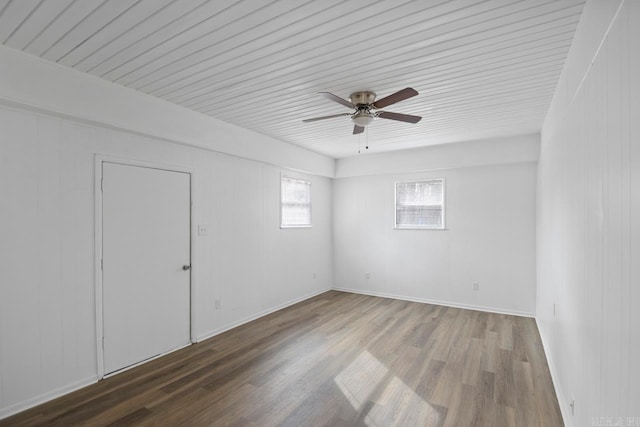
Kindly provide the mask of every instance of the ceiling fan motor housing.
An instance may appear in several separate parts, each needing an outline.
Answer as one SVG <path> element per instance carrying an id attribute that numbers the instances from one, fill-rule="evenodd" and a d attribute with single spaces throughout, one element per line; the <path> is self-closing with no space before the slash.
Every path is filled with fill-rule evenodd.
<path id="1" fill-rule="evenodd" d="M 371 104 L 375 101 L 376 95 L 374 92 L 366 91 L 362 91 L 358 92 L 355 92 L 350 95 L 350 102 L 358 106 L 363 105 L 367 105 Z"/>

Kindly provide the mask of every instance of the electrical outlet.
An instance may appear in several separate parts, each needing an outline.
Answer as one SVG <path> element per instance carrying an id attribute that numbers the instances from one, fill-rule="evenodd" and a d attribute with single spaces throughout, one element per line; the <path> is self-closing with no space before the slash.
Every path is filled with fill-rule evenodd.
<path id="1" fill-rule="evenodd" d="M 207 236 L 208 234 L 208 226 L 205 224 L 199 224 L 197 228 L 198 236 Z"/>
<path id="2" fill-rule="evenodd" d="M 221 303 L 219 299 L 215 299 L 214 301 L 215 309 L 217 310 L 221 309 Z"/>
<path id="3" fill-rule="evenodd" d="M 474 282 L 472 286 L 472 288 L 474 291 L 478 291 L 479 289 L 479 284 L 478 282 Z"/>
<path id="4" fill-rule="evenodd" d="M 368 280 L 369 278 L 370 280 L 370 273 L 368 272 L 366 272 L 364 276 L 366 277 L 364 278 Z"/>

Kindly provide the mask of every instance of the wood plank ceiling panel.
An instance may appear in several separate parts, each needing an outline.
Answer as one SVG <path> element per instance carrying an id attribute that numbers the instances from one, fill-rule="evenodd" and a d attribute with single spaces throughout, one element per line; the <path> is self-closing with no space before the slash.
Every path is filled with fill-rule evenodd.
<path id="1" fill-rule="evenodd" d="M 467 140 L 539 132 L 584 6 L 584 0 L 253 0 L 0 0 L 0 43 L 36 55 L 263 134 L 337 158 L 357 154 L 359 144 L 368 141 L 371 153 Z M 353 125 L 347 116 L 304 124 L 301 119 L 351 111 L 316 94 L 325 90 L 345 98 L 357 90 L 372 90 L 382 97 L 410 85 L 421 94 L 385 110 L 424 116 L 417 125 L 377 118 L 362 135 L 351 135 Z"/>
<path id="2" fill-rule="evenodd" d="M 40 31 L 34 28 L 30 30 L 37 35 L 22 49 L 30 53 L 39 56 L 43 55 L 56 43 L 93 13 L 106 1 L 104 0 L 74 0 L 74 2 L 69 6 L 64 9 L 57 15 L 52 14 L 48 23 L 43 24 Z M 31 25 L 31 21 L 23 21 L 21 25 Z M 18 0 L 12 0 L 12 3 L 22 3 Z M 43 8 L 43 3 L 40 3 L 39 8 Z M 51 0 L 44 0 L 48 2 Z"/>
<path id="3" fill-rule="evenodd" d="M 51 17 L 57 16 L 65 10 L 74 0 L 60 0 L 58 1 L 51 1 L 45 2 L 33 10 L 33 13 L 22 21 L 16 21 L 16 25 L 20 24 L 12 34 L 6 39 L 6 44 L 17 49 L 25 49 L 30 42 L 42 31 L 44 30 L 51 21 Z"/>
<path id="4" fill-rule="evenodd" d="M 0 16 L 0 40 L 6 41 L 5 40 L 11 37 L 12 34 L 19 29 L 19 27 L 23 21 L 27 20 L 38 6 L 40 0 L 25 0 L 21 2 L 9 2 L 5 4 L 2 10 L 2 14 Z"/>

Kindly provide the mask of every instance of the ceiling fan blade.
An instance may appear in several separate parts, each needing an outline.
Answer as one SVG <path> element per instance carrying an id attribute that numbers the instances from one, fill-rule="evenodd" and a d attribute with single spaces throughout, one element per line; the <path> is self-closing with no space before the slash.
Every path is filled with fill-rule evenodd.
<path id="1" fill-rule="evenodd" d="M 377 114 L 378 117 L 388 119 L 394 120 L 411 123 L 416 123 L 420 121 L 422 117 L 418 116 L 404 114 L 391 112 L 382 111 Z"/>
<path id="2" fill-rule="evenodd" d="M 418 93 L 415 89 L 411 88 L 406 88 L 385 97 L 373 103 L 372 106 L 378 109 L 385 107 L 404 100 L 412 97 L 418 95 Z"/>
<path id="3" fill-rule="evenodd" d="M 354 125 L 353 133 L 354 135 L 357 134 L 363 133 L 365 129 L 364 127 L 356 125 Z"/>
<path id="4" fill-rule="evenodd" d="M 350 116 L 352 114 L 350 113 L 340 113 L 342 114 L 338 114 L 332 115 L 319 117 L 301 120 L 304 122 L 311 122 L 316 121 L 333 118 L 338 117 L 346 116 Z"/>
<path id="5" fill-rule="evenodd" d="M 356 106 L 350 102 L 340 97 L 329 92 L 320 92 L 318 93 L 326 98 L 350 108 L 355 108 Z"/>

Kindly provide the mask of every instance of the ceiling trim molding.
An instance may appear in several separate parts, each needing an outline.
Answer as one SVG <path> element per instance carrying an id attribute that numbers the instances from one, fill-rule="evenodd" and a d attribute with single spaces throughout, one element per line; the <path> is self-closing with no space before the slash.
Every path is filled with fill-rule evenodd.
<path id="1" fill-rule="evenodd" d="M 345 178 L 361 176 L 413 173 L 483 166 L 501 165 L 523 163 L 534 163 L 538 161 L 540 148 L 540 134 L 530 134 L 482 140 L 476 140 L 436 145 L 413 149 L 404 150 L 339 159 L 336 163 L 336 178 Z"/>

